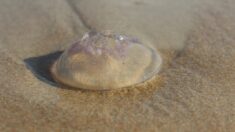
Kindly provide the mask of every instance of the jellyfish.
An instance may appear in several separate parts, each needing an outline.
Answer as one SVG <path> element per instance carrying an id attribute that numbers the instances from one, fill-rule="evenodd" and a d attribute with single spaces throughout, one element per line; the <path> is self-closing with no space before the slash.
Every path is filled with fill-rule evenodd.
<path id="1" fill-rule="evenodd" d="M 59 84 L 63 84 L 65 86 L 81 89 L 92 90 L 113 90 L 135 85 L 143 82 L 153 77 L 159 72 L 162 61 L 161 57 L 157 50 L 147 46 L 143 44 L 136 38 L 107 31 L 103 32 L 91 31 L 84 35 L 81 39 L 73 44 L 67 49 L 63 52 L 61 56 L 55 62 L 52 66 L 51 71 L 53 77 Z"/>

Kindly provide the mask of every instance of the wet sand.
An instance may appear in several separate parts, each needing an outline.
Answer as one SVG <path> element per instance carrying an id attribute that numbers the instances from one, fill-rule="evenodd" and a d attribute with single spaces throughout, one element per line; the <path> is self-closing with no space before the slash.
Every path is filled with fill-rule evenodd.
<path id="1" fill-rule="evenodd" d="M 172 131 L 207 131 L 230 132 L 235 131 L 235 34 L 235 2 L 231 0 L 207 0 L 193 1 L 181 0 L 176 2 L 168 0 L 147 0 L 143 1 L 131 0 L 127 1 L 121 0 L 117 1 L 113 0 L 59 0 L 55 1 L 49 0 L 32 1 L 28 0 L 1 0 L 0 5 L 0 126 L 0 131 L 88 131 L 161 131 L 165 132 Z M 102 30 L 110 29 L 117 32 L 134 35 L 141 39 L 144 43 L 156 49 L 161 53 L 164 63 L 161 71 L 156 77 L 147 83 L 116 91 L 95 92 L 57 87 L 39 79 L 27 66 L 26 60 L 33 57 L 37 57 L 63 50 L 85 33 L 91 29 Z"/>

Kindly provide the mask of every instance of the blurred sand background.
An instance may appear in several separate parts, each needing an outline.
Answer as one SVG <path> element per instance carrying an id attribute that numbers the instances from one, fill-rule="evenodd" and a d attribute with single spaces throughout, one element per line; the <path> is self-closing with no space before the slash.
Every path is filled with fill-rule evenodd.
<path id="1" fill-rule="evenodd" d="M 235 132 L 235 0 L 229 0 L 105 0 L 0 0 L 0 131 L 129 131 L 151 131 L 170 132 L 174 131 L 217 132 Z M 31 57 L 36 57 L 64 49 L 90 29 L 102 30 L 109 29 L 119 33 L 130 34 L 138 37 L 145 43 L 158 49 L 162 56 L 164 63 L 161 71 L 158 76 L 151 81 L 135 87 L 116 91 L 102 92 L 92 92 L 58 88 L 40 80 L 26 67 L 24 60 Z"/>

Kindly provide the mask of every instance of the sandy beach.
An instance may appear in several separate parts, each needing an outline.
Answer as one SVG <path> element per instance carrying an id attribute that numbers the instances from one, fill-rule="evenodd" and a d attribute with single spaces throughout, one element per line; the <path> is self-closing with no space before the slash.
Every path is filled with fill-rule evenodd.
<path id="1" fill-rule="evenodd" d="M 168 0 L 44 0 L 37 1 L 26 0 L 0 0 L 0 132 L 26 131 L 127 131 L 186 132 L 235 132 L 235 0 L 180 0 L 176 1 Z M 66 49 L 73 42 L 81 38 L 83 34 L 93 29 L 100 31 L 105 30 L 111 30 L 118 33 L 129 34 L 137 37 L 145 44 L 159 51 L 163 60 L 163 64 L 159 73 L 151 80 L 142 84 L 114 91 L 94 91 L 76 90 L 64 87 L 56 86 L 48 80 L 39 78 L 48 72 L 43 68 L 48 66 L 48 58 L 42 60 L 33 59 Z"/>

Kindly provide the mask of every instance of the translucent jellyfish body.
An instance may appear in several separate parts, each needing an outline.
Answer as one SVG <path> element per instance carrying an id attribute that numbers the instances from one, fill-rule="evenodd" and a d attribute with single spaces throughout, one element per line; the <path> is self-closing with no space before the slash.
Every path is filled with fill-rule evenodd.
<path id="1" fill-rule="evenodd" d="M 62 54 L 58 60 L 53 64 L 52 69 L 52 74 L 55 80 L 58 82 L 71 87 L 92 90 L 105 90 L 116 89 L 133 85 L 143 82 L 148 79 L 154 76 L 159 71 L 162 61 L 159 53 L 155 50 L 141 43 L 136 39 L 124 35 L 116 34 L 108 32 L 99 32 L 91 31 L 93 32 L 86 33 L 80 41 L 76 42 Z"/>

